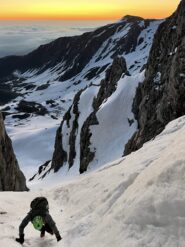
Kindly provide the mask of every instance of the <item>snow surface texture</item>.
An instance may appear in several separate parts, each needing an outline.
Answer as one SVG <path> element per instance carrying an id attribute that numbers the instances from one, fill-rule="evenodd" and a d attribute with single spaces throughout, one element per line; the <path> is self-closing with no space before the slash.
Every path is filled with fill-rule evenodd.
<path id="1" fill-rule="evenodd" d="M 26 241 L 24 246 L 53 246 L 72 247 L 76 246 L 81 247 L 123 247 L 185 247 L 185 160 L 184 155 L 185 143 L 184 139 L 185 133 L 185 117 L 182 117 L 168 124 L 164 131 L 153 140 L 147 143 L 139 150 L 119 160 L 115 161 L 107 166 L 95 172 L 81 176 L 71 181 L 67 181 L 47 190 L 40 189 L 36 192 L 26 192 L 18 193 L 10 192 L 0 193 L 0 246 L 7 247 L 19 246 L 14 239 L 18 233 L 18 227 L 22 219 L 26 214 L 29 209 L 30 202 L 34 197 L 39 195 L 46 196 L 49 200 L 51 214 L 55 220 L 63 238 L 61 242 L 57 243 L 55 237 L 46 235 L 45 239 L 39 239 L 39 232 L 35 231 L 30 223 L 25 230 L 25 237 Z M 53 183 L 58 182 L 53 180 Z"/>
<path id="2" fill-rule="evenodd" d="M 15 112 L 15 108 L 20 100 L 23 99 L 27 101 L 35 101 L 46 107 L 49 113 L 45 116 L 35 116 L 33 113 L 28 119 L 13 119 L 11 116 L 7 116 L 5 122 L 7 129 L 9 135 L 13 141 L 14 149 L 21 168 L 25 174 L 27 178 L 30 178 L 38 168 L 39 165 L 52 158 L 52 154 L 54 149 L 54 142 L 57 128 L 59 125 L 65 113 L 71 104 L 76 92 L 92 84 L 99 85 L 101 80 L 105 77 L 105 71 L 104 71 L 96 77 L 89 81 L 85 76 L 91 69 L 104 66 L 112 63 L 112 56 L 114 52 L 114 48 L 121 38 L 126 36 L 131 27 L 130 28 L 129 24 L 121 28 L 119 27 L 113 35 L 105 41 L 86 66 L 77 76 L 62 82 L 57 79 L 64 73 L 63 69 L 65 64 L 60 63 L 38 75 L 36 70 L 32 71 L 28 71 L 21 75 L 17 70 L 14 74 L 18 77 L 25 78 L 23 82 L 24 86 L 17 89 L 19 93 L 23 95 L 16 98 L 16 100 L 2 107 L 8 106 L 11 108 L 10 112 Z M 136 79 L 141 78 L 140 71 L 147 60 L 152 43 L 154 35 L 158 26 L 163 21 L 151 21 L 148 27 L 142 31 L 138 39 L 138 44 L 135 50 L 127 54 L 126 53 L 122 54 L 126 60 L 130 74 Z M 128 100 L 128 107 L 125 106 L 128 116 L 132 117 L 131 108 L 131 103 L 134 96 L 135 88 L 139 80 L 134 81 L 133 84 L 130 82 L 135 79 L 127 79 L 131 87 L 127 86 L 125 81 L 119 81 L 119 89 L 125 94 L 124 88 L 130 91 L 130 98 Z M 117 146 L 115 142 L 114 150 L 118 150 L 116 154 L 110 160 L 121 156 L 126 142 L 125 137 L 121 143 L 118 139 Z M 132 130 L 127 136 L 127 141 L 136 128 L 136 122 L 132 125 Z M 112 109 L 119 100 L 111 99 L 110 108 Z M 102 160 L 99 156 L 95 159 L 100 159 L 100 163 L 95 162 L 97 166 L 109 160 Z M 106 119 L 101 110 L 98 114 L 101 123 L 101 119 Z M 49 85 L 45 90 L 36 90 L 43 85 Z M 96 94 L 93 86 L 88 89 L 93 91 L 89 94 L 96 96 Z M 26 85 L 36 87 L 26 91 Z M 47 100 L 53 100 L 55 104 L 46 104 Z M 103 129 L 103 125 L 100 124 L 100 130 L 94 135 L 96 136 Z M 102 149 L 99 144 L 98 148 L 99 150 L 97 154 L 101 152 Z M 97 146 L 97 140 L 94 139 L 93 144 Z M 139 44 L 139 39 L 143 39 L 143 43 Z M 115 94 L 122 97 L 118 91 Z M 88 112 L 83 113 L 81 112 L 84 117 Z M 121 116 L 118 121 L 122 121 Z M 128 120 L 126 124 L 124 128 L 128 125 Z M 119 134 L 121 129 L 119 125 Z M 118 134 L 117 130 L 117 134 L 115 133 L 116 138 Z M 11 85 L 11 81 L 7 83 Z M 108 108 L 107 104 L 104 108 Z M 119 114 L 123 114 L 123 110 Z M 82 112 L 84 107 L 81 107 Z M 74 169 L 77 171 L 78 167 Z M 139 24 L 142 25 L 143 21 Z M 113 98 L 116 96 L 112 95 Z M 77 159 L 79 156 L 78 152 Z"/>

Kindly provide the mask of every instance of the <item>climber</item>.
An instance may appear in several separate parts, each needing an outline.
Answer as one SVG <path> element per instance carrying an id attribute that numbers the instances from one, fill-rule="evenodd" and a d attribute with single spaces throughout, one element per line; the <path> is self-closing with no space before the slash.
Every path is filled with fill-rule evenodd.
<path id="1" fill-rule="evenodd" d="M 31 209 L 27 215 L 23 220 L 19 227 L 19 238 L 16 238 L 16 241 L 22 244 L 24 243 L 24 229 L 30 221 L 31 221 L 35 229 L 40 231 L 40 236 L 42 239 L 45 235 L 45 232 L 47 232 L 51 234 L 51 235 L 55 234 L 57 241 L 60 241 L 62 239 L 58 230 L 55 223 L 49 213 L 49 207 L 47 199 L 44 197 L 37 197 L 32 201 L 30 205 Z"/>

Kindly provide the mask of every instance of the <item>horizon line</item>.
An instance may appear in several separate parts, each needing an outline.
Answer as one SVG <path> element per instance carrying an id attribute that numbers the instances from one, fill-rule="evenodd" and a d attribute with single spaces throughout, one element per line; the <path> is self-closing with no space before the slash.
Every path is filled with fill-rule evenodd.
<path id="1" fill-rule="evenodd" d="M 0 18 L 0 21 L 110 21 L 119 21 L 123 19 L 124 17 L 128 16 L 137 17 L 145 19 L 154 19 L 158 20 L 167 18 L 170 16 L 160 17 L 145 17 L 137 15 L 133 15 L 127 14 L 121 17 L 115 18 L 116 17 L 108 18 L 46 18 L 48 17 L 44 18 Z"/>

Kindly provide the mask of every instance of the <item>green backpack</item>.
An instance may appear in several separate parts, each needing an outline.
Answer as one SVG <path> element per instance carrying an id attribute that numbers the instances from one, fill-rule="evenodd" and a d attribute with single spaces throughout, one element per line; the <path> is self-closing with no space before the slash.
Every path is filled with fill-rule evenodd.
<path id="1" fill-rule="evenodd" d="M 44 224 L 43 218 L 40 216 L 35 216 L 32 221 L 32 223 L 35 229 L 40 231 L 42 228 Z"/>

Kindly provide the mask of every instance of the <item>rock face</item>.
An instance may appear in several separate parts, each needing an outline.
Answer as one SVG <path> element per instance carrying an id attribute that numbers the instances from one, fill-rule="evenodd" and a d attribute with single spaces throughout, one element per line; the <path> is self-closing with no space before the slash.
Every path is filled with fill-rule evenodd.
<path id="1" fill-rule="evenodd" d="M 17 109 L 19 112 L 30 113 L 34 113 L 38 115 L 45 115 L 47 113 L 47 109 L 42 105 L 38 103 L 34 102 L 30 102 L 23 100 L 21 101 L 20 101 L 17 107 Z"/>
<path id="2" fill-rule="evenodd" d="M 82 91 L 79 91 L 76 95 L 74 99 L 73 104 L 74 105 L 73 109 L 73 111 L 71 106 L 64 116 L 64 117 L 60 127 L 58 129 L 56 135 L 55 144 L 55 148 L 52 160 L 52 164 L 51 168 L 55 170 L 53 171 L 56 172 L 62 167 L 64 163 L 68 161 L 69 163 L 69 168 L 72 167 L 73 163 L 73 160 L 76 154 L 75 147 L 75 143 L 76 135 L 75 133 L 78 127 L 78 118 L 79 114 L 78 109 L 78 102 Z M 69 135 L 69 153 L 68 153 L 65 151 L 64 150 L 62 136 L 63 138 L 62 128 L 65 123 L 66 123 L 68 127 L 70 127 L 70 123 L 69 122 L 71 118 L 71 109 L 73 113 L 74 113 L 75 117 L 71 127 L 72 129 L 71 133 Z"/>
<path id="3" fill-rule="evenodd" d="M 4 126 L 2 114 L 0 112 L 0 191 L 24 191 L 28 190 L 26 186 L 26 182 L 25 178 L 23 174 L 20 170 L 14 153 L 13 150 L 11 141 L 6 132 Z"/>
<path id="4" fill-rule="evenodd" d="M 182 0 L 176 12 L 163 23 L 159 27 L 158 31 L 156 33 L 146 68 L 145 79 L 143 83 L 139 85 L 134 102 L 133 107 L 134 112 L 139 124 L 139 130 L 132 138 L 127 145 L 125 150 L 125 154 L 129 154 L 130 152 L 138 149 L 147 141 L 154 137 L 162 131 L 168 122 L 185 114 L 185 0 Z"/>

